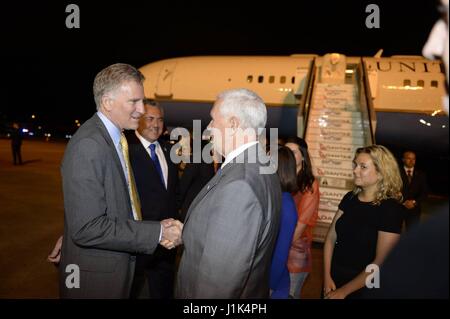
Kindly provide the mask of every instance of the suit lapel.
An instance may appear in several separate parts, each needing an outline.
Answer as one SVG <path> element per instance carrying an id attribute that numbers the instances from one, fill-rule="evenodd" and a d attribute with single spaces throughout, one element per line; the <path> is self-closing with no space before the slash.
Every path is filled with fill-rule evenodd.
<path id="1" fill-rule="evenodd" d="M 247 163 L 249 159 L 249 153 L 254 147 L 258 147 L 255 160 L 260 161 L 264 155 L 259 149 L 258 143 L 248 148 L 243 152 L 236 157 L 233 161 L 229 163 L 214 176 L 211 180 L 200 192 L 194 200 L 189 208 L 188 212 L 185 219 L 185 224 L 189 218 L 191 213 L 195 208 L 219 182 L 222 178 L 230 172 L 235 166 L 243 163 Z"/>
<path id="2" fill-rule="evenodd" d="M 219 182 L 227 173 L 231 168 L 232 164 L 228 164 L 222 171 L 214 176 L 203 188 L 195 198 L 190 206 L 185 219 L 185 223 L 187 222 L 191 214 L 191 213 L 195 208 L 207 195 Z"/>

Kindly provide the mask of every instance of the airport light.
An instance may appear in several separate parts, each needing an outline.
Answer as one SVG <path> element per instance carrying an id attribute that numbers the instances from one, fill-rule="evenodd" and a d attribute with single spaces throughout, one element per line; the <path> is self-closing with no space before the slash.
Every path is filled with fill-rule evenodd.
<path id="1" fill-rule="evenodd" d="M 33 113 L 31 116 L 32 119 L 35 119 L 36 117 Z"/>

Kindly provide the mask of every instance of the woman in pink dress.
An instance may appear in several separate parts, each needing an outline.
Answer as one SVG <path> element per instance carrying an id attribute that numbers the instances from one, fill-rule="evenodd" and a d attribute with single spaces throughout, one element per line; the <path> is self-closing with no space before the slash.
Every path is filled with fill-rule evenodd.
<path id="1" fill-rule="evenodd" d="M 298 220 L 289 254 L 288 263 L 288 267 L 291 282 L 290 289 L 290 295 L 296 299 L 300 298 L 303 284 L 306 278 L 311 271 L 312 265 L 311 247 L 313 235 L 312 231 L 317 221 L 319 202 L 319 188 L 318 181 L 313 177 L 311 161 L 309 156 L 307 143 L 303 139 L 296 137 L 291 137 L 286 140 L 285 146 L 291 149 L 295 155 L 297 166 L 297 182 L 300 190 L 294 194 L 294 199 L 297 208 Z"/>

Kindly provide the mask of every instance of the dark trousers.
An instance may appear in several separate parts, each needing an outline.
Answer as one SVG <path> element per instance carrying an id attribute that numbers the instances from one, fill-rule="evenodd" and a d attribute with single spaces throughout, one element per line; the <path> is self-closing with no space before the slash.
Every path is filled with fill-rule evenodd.
<path id="1" fill-rule="evenodd" d="M 18 165 L 16 164 L 22 165 L 21 149 L 21 145 L 13 144 L 12 143 L 12 147 L 13 163 L 14 165 Z"/>
<path id="2" fill-rule="evenodd" d="M 171 250 L 167 250 L 163 247 L 159 246 L 153 255 L 140 255 L 136 256 L 136 265 L 134 278 L 130 298 L 133 299 L 173 299 L 174 295 L 175 258 L 176 253 L 176 249 Z"/>

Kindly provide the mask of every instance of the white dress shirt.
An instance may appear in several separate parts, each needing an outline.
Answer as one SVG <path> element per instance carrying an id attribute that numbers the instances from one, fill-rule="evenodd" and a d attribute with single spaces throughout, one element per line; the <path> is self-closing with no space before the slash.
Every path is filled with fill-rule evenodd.
<path id="1" fill-rule="evenodd" d="M 149 155 L 150 157 L 150 144 L 154 144 L 156 145 L 155 150 L 155 152 L 159 160 L 161 167 L 163 175 L 165 188 L 167 189 L 168 175 L 168 166 L 161 146 L 158 141 L 156 141 L 152 143 L 147 140 L 142 136 L 141 136 L 137 130 L 136 129 L 135 133 Z"/>
<path id="2" fill-rule="evenodd" d="M 225 159 L 224 163 L 221 165 L 221 169 L 230 162 L 237 157 L 247 149 L 260 142 L 256 141 L 253 141 L 242 145 L 228 154 Z"/>

